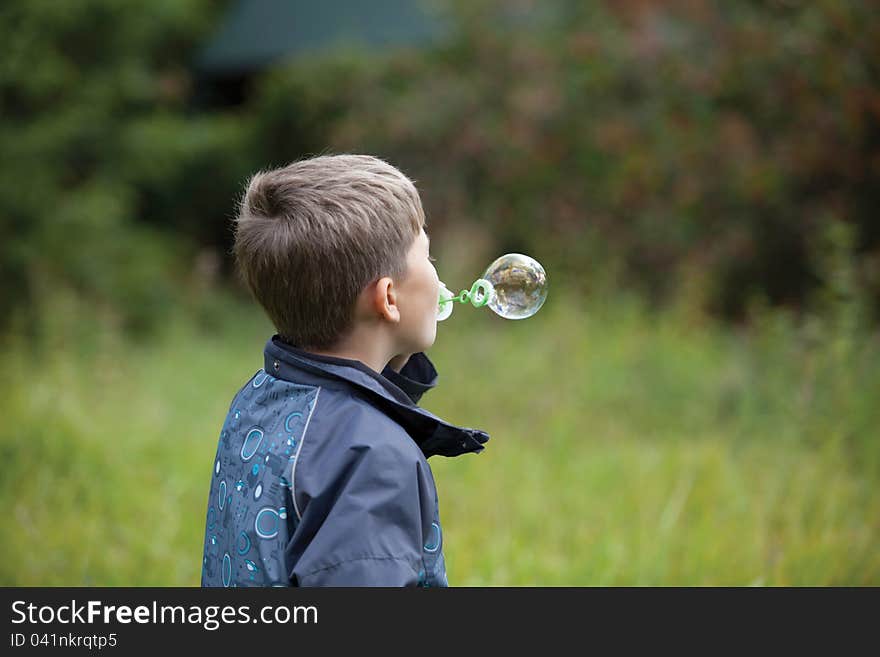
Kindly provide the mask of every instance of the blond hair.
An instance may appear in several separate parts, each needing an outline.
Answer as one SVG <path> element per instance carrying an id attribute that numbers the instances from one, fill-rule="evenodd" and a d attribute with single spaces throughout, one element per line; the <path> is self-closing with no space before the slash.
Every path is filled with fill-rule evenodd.
<path id="1" fill-rule="evenodd" d="M 282 168 L 258 172 L 250 178 L 235 220 L 234 256 L 240 273 L 257 302 L 263 307 L 283 340 L 306 350 L 330 347 L 353 326 L 355 301 L 366 286 L 384 276 L 396 277 L 404 274 L 407 252 L 426 221 L 416 185 L 396 168 L 376 157 L 361 155 L 324 155 L 292 163 Z"/>

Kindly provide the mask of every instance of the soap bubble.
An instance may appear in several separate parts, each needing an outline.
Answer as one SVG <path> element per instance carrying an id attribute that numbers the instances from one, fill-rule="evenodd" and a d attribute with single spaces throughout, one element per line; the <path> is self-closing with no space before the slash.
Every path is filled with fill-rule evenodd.
<path id="1" fill-rule="evenodd" d="M 523 254 L 511 253 L 496 259 L 486 270 L 482 278 L 477 279 L 469 290 L 465 289 L 455 295 L 440 281 L 436 317 L 438 321 L 446 320 L 452 313 L 455 303 L 469 303 L 476 308 L 487 306 L 500 316 L 507 319 L 524 319 L 532 316 L 542 307 L 547 295 L 547 282 L 545 270 L 537 261 Z"/>
<path id="2" fill-rule="evenodd" d="M 547 294 L 547 279 L 545 271 L 539 262 L 528 256 L 516 253 L 510 253 L 497 258 L 486 270 L 482 277 L 491 283 L 494 291 L 487 305 L 498 315 L 507 319 L 523 319 L 533 316 L 544 304 Z"/>

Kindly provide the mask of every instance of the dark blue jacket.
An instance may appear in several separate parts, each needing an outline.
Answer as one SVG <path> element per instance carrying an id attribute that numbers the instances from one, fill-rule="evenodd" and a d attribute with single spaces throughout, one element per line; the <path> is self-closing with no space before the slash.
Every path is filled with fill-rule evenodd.
<path id="1" fill-rule="evenodd" d="M 213 469 L 207 513 L 202 576 L 202 586 L 447 586 L 437 494 L 427 457 L 437 454 L 448 456 L 481 451 L 489 436 L 483 431 L 450 425 L 416 404 L 424 392 L 436 385 L 437 371 L 424 353 L 414 354 L 398 374 L 388 367 L 380 375 L 359 361 L 312 354 L 286 344 L 274 335 L 264 349 L 265 364 L 234 397 L 222 429 Z"/>

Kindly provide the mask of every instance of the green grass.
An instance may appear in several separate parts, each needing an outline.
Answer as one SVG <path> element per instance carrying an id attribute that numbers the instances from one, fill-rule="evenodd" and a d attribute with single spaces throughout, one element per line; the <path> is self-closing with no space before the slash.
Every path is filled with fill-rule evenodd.
<path id="1" fill-rule="evenodd" d="M 440 386 L 424 397 L 422 405 L 452 422 L 489 431 L 492 437 L 483 454 L 430 459 L 438 485 L 450 582 L 460 585 L 880 585 L 880 347 L 877 340 L 817 318 L 802 326 L 783 313 L 768 313 L 750 330 L 723 327 L 684 310 L 653 314 L 629 297 L 580 297 L 555 289 L 542 311 L 528 321 L 504 321 L 488 312 L 461 307 L 441 326 L 431 355 L 440 371 Z M 56 330 L 44 349 L 32 355 L 21 341 L 6 341 L 0 364 L 6 385 L 1 402 L 0 452 L 4 463 L 0 499 L 7 510 L 1 537 L 7 557 L 0 568 L 1 585 L 199 585 L 205 505 L 217 437 L 232 395 L 262 363 L 262 346 L 272 330 L 254 306 L 230 306 L 199 330 L 191 320 L 172 321 L 154 343 L 130 343 L 111 330 L 64 337 Z"/>

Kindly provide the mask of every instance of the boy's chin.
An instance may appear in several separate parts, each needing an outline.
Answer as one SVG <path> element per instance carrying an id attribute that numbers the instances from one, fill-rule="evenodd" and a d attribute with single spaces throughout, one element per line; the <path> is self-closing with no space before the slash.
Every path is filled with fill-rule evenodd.
<path id="1" fill-rule="evenodd" d="M 435 341 L 433 338 L 429 341 L 421 342 L 413 347 L 411 353 L 415 353 L 424 352 L 430 349 L 433 345 Z"/>
<path id="2" fill-rule="evenodd" d="M 431 347 L 435 343 L 437 335 L 436 323 L 430 335 L 430 339 L 421 351 L 425 351 Z"/>

